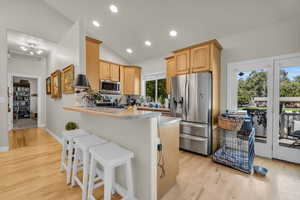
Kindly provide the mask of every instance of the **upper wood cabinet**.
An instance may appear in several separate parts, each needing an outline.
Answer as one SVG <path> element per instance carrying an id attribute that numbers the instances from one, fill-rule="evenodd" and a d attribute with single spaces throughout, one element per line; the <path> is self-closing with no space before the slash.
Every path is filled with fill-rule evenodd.
<path id="1" fill-rule="evenodd" d="M 214 70 L 212 68 L 213 64 L 212 63 L 214 58 L 220 58 L 213 55 L 217 53 L 212 51 L 215 46 L 218 52 L 222 49 L 221 45 L 220 45 L 217 40 L 212 40 L 203 43 L 184 48 L 179 50 L 173 51 L 173 52 L 175 56 L 175 65 L 176 73 L 177 75 L 189 73 L 204 72 L 210 71 Z"/>
<path id="2" fill-rule="evenodd" d="M 199 46 L 191 49 L 191 55 L 190 53 L 191 58 L 190 71 L 192 73 L 194 72 L 209 71 L 210 67 L 210 54 L 209 56 L 210 50 L 210 46 L 208 43 L 207 45 Z"/>
<path id="3" fill-rule="evenodd" d="M 106 62 L 107 61 L 100 60 L 99 65 L 99 72 L 100 72 L 99 74 L 100 80 L 111 80 L 111 72 L 110 63 Z"/>
<path id="4" fill-rule="evenodd" d="M 141 87 L 141 71 L 140 67 L 122 66 L 121 67 L 120 72 L 121 88 L 122 94 L 129 95 L 140 95 Z"/>
<path id="5" fill-rule="evenodd" d="M 181 74 L 185 74 L 189 72 L 190 60 L 190 50 L 185 50 L 181 51 L 175 52 L 175 64 L 176 72 L 178 75 Z"/>
<path id="6" fill-rule="evenodd" d="M 120 66 L 116 64 L 112 64 L 112 63 L 110 64 L 111 80 L 114 81 L 119 82 L 120 80 Z"/>
<path id="7" fill-rule="evenodd" d="M 97 91 L 99 91 L 99 50 L 101 42 L 97 40 L 92 38 L 86 37 L 86 74 L 91 86 L 91 89 Z"/>
<path id="8" fill-rule="evenodd" d="M 99 63 L 99 74 L 100 80 L 107 80 L 119 82 L 120 80 L 120 66 L 117 64 L 102 60 L 100 60 Z"/>
<path id="9" fill-rule="evenodd" d="M 169 57 L 164 60 L 166 60 L 166 64 L 167 70 L 166 68 L 167 73 L 166 82 L 166 89 L 168 94 L 172 93 L 171 92 L 171 87 L 172 81 L 171 83 L 172 77 L 176 76 L 175 62 L 175 58 L 176 57 L 172 56 L 170 57 Z"/>

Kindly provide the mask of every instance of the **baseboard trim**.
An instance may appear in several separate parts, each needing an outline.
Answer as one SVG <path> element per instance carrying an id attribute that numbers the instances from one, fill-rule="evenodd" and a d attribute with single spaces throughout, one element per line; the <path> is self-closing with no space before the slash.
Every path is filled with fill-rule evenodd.
<path id="1" fill-rule="evenodd" d="M 60 138 L 54 133 L 46 127 L 45 130 L 55 139 L 61 144 L 62 144 L 62 139 Z"/>
<path id="2" fill-rule="evenodd" d="M 2 146 L 4 147 L 0 147 L 0 152 L 8 152 L 9 151 L 9 147 L 7 146 Z"/>
<path id="3" fill-rule="evenodd" d="M 39 123 L 38 128 L 45 128 L 47 126 L 44 124 L 40 124 Z"/>

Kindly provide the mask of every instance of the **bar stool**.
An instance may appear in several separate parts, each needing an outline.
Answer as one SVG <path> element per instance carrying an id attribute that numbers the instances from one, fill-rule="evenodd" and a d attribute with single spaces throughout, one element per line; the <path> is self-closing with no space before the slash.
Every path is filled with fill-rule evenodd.
<path id="1" fill-rule="evenodd" d="M 94 135 L 89 135 L 91 136 L 84 137 L 74 138 L 75 146 L 75 151 L 73 164 L 72 183 L 72 187 L 74 187 L 77 183 L 80 187 L 82 190 L 82 200 L 84 200 L 87 198 L 88 182 L 88 178 L 90 159 L 90 155 L 89 150 L 90 148 L 98 145 L 102 145 L 106 143 L 107 143 L 107 141 L 101 138 Z M 83 169 L 83 181 L 80 180 L 77 175 L 78 171 Z M 102 177 L 98 171 L 98 179 L 102 178 Z"/>
<path id="2" fill-rule="evenodd" d="M 134 198 L 133 180 L 132 171 L 132 165 L 131 160 L 134 156 L 133 152 L 123 148 L 113 143 L 107 143 L 103 145 L 90 148 L 91 157 L 91 161 L 89 178 L 88 195 L 88 199 L 95 199 L 93 195 L 94 186 L 95 182 L 96 168 L 97 162 L 103 167 L 104 171 L 104 200 L 111 200 L 112 191 L 117 190 L 123 197 L 123 199 L 133 200 Z M 126 175 L 127 191 L 123 195 L 120 190 L 118 191 L 117 185 L 115 181 L 115 176 L 114 176 L 116 168 L 123 165 L 127 166 L 126 167 Z"/>
<path id="3" fill-rule="evenodd" d="M 72 163 L 74 147 L 74 138 L 83 137 L 87 136 L 90 134 L 85 131 L 81 129 L 76 129 L 74 130 L 69 131 L 65 131 L 62 133 L 63 139 L 62 144 L 61 163 L 61 171 L 67 170 L 66 171 L 67 181 L 66 181 L 68 185 L 71 181 L 71 177 Z"/>

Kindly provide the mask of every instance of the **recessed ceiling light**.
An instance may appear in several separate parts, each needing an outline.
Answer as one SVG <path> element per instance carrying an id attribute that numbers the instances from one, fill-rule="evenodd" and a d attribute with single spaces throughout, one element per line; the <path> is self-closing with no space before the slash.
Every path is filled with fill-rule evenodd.
<path id="1" fill-rule="evenodd" d="M 27 51 L 28 49 L 26 47 L 22 46 L 19 48 L 23 50 L 23 51 Z"/>
<path id="2" fill-rule="evenodd" d="M 30 51 L 30 55 L 34 55 L 34 52 L 32 51 Z"/>
<path id="3" fill-rule="evenodd" d="M 170 36 L 172 37 L 176 37 L 177 35 L 177 31 L 173 30 L 172 29 L 169 33 Z"/>
<path id="4" fill-rule="evenodd" d="M 35 52 L 38 54 L 39 55 L 43 53 L 43 50 L 39 50 Z"/>
<path id="5" fill-rule="evenodd" d="M 110 4 L 110 8 L 111 12 L 116 13 L 118 13 L 118 7 L 112 4 L 111 6 Z"/>
<path id="6" fill-rule="evenodd" d="M 145 45 L 147 46 L 151 46 L 153 44 L 151 42 L 147 40 L 146 42 L 145 40 Z"/>
<path id="7" fill-rule="evenodd" d="M 132 49 L 128 48 L 126 50 L 127 53 L 132 54 L 133 53 Z"/>
<path id="8" fill-rule="evenodd" d="M 100 23 L 98 21 L 94 20 L 92 21 L 94 22 L 92 22 L 95 27 L 100 27 Z"/>

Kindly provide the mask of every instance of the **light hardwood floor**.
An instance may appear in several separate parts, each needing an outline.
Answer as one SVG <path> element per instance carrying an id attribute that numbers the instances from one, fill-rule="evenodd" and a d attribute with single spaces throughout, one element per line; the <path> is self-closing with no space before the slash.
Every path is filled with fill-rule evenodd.
<path id="1" fill-rule="evenodd" d="M 177 178 L 177 184 L 162 200 L 266 200 L 296 200 L 300 199 L 300 165 L 293 164 L 260 158 L 255 158 L 255 163 L 267 167 L 270 171 L 265 179 L 254 175 L 248 175 L 212 162 L 211 158 L 203 157 L 189 153 L 181 152 L 180 167 L 179 175 Z M 12 140 L 10 144 L 20 144 L 27 147 L 13 148 L 10 152 L 0 153 L 0 200 L 77 200 L 81 199 L 81 192 L 78 187 L 72 188 L 65 184 L 65 173 L 59 172 L 61 145 L 58 143 L 42 129 L 33 129 L 31 130 L 20 130 L 13 133 L 18 142 Z M 99 189 L 96 195 L 98 199 L 102 199 L 103 190 Z M 24 138 L 26 142 L 22 143 L 20 138 Z M 114 195 L 114 200 L 121 199 Z M 27 136 L 25 132 L 29 133 Z"/>

